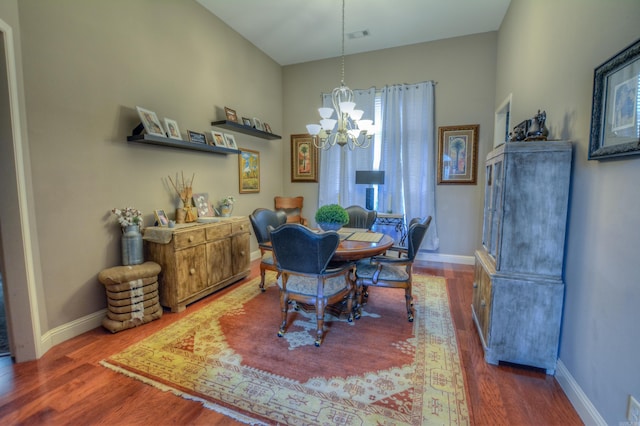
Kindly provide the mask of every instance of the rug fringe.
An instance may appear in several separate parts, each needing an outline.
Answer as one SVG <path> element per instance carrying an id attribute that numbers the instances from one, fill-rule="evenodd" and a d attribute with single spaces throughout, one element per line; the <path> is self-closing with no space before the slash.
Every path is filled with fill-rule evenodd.
<path id="1" fill-rule="evenodd" d="M 199 402 L 206 408 L 224 415 L 243 423 L 253 426 L 268 426 L 269 424 L 257 420 L 235 411 L 187 393 L 178 390 L 172 387 L 124 369 L 109 363 L 105 360 L 103 360 L 98 363 L 104 367 L 129 377 L 133 378 L 146 384 L 154 387 L 164 392 L 170 392 L 184 399 Z"/>

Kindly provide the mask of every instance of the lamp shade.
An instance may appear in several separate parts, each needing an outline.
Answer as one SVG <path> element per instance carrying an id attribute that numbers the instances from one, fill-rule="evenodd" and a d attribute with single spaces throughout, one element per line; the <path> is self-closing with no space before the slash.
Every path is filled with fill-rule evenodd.
<path id="1" fill-rule="evenodd" d="M 356 184 L 384 184 L 385 171 L 356 171 Z"/>

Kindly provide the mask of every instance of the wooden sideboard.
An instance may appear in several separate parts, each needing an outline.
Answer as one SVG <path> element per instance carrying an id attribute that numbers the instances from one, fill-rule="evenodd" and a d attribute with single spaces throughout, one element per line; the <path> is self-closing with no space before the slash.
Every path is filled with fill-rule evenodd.
<path id="1" fill-rule="evenodd" d="M 145 258 L 160 264 L 162 270 L 159 277 L 160 302 L 162 306 L 170 308 L 172 312 L 180 312 L 189 304 L 250 275 L 250 225 L 247 217 L 222 218 L 216 223 L 178 225 L 174 228 L 149 227 L 145 229 Z"/>

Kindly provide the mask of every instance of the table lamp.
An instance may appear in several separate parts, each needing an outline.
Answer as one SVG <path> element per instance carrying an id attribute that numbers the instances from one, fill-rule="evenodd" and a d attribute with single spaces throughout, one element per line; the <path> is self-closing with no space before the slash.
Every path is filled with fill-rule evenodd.
<path id="1" fill-rule="evenodd" d="M 364 184 L 369 185 L 380 184 L 384 184 L 384 179 L 385 171 L 356 171 L 356 184 Z M 374 188 L 370 186 L 366 188 L 366 210 L 373 210 L 374 202 Z"/>

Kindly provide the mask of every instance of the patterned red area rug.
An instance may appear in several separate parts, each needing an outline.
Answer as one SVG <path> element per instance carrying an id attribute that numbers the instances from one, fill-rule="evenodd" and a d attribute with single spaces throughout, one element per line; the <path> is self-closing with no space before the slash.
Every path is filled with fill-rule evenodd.
<path id="1" fill-rule="evenodd" d="M 321 347 L 314 347 L 315 312 L 291 311 L 287 332 L 283 338 L 276 337 L 280 321 L 279 294 L 274 274 L 269 274 L 266 281 L 271 284 L 265 293 L 260 292 L 257 278 L 218 297 L 208 305 L 101 363 L 107 367 L 183 397 L 201 401 L 208 407 L 247 423 L 256 424 L 321 425 L 464 425 L 470 422 L 461 367 L 444 278 L 414 275 L 415 322 L 407 322 L 403 290 L 370 287 L 368 303 L 363 307 L 361 319 L 351 322 L 327 314 L 325 320 L 326 333 Z"/>

